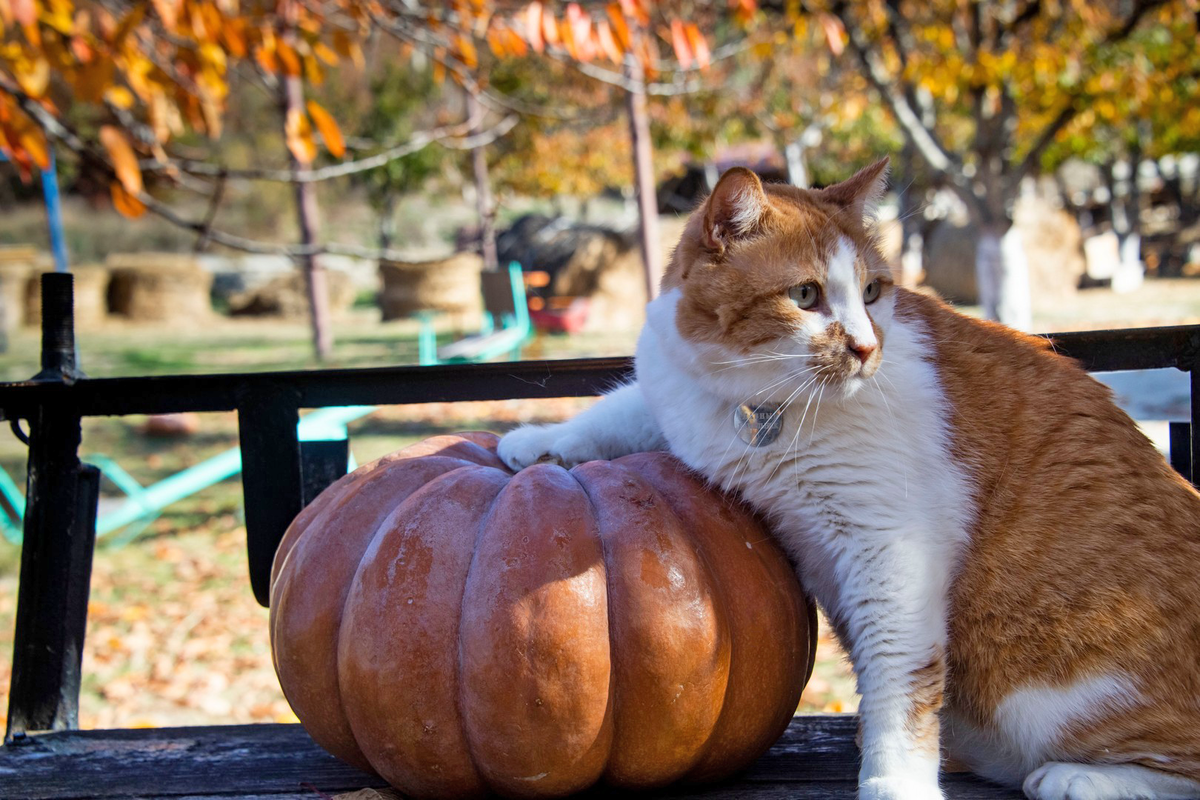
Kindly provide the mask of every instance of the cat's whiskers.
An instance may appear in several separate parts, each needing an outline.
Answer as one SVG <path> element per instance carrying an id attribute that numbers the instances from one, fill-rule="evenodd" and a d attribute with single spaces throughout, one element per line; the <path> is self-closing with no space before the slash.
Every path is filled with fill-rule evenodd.
<path id="1" fill-rule="evenodd" d="M 786 376 L 772 383 L 756 392 L 752 397 L 756 397 L 770 391 L 776 387 L 800 375 L 813 372 L 815 370 L 824 370 L 826 367 L 816 366 L 811 366 L 803 369 L 792 371 Z"/>
<path id="2" fill-rule="evenodd" d="M 785 458 L 780 458 L 768 477 L 767 482 L 769 483 L 785 460 L 790 461 L 795 464 L 797 450 L 796 446 L 803 421 L 803 416 L 800 423 L 797 426 L 793 438 L 788 447 L 789 455 Z M 816 380 L 821 377 L 821 373 L 820 372 L 811 380 Z M 811 394 L 808 401 L 811 402 Z M 822 372 L 826 369 L 822 367 Z"/>
<path id="3" fill-rule="evenodd" d="M 739 441 L 737 437 L 730 437 L 727 445 L 721 457 L 721 462 L 725 463 L 729 453 L 730 448 L 732 447 L 735 441 Z M 805 372 L 809 371 L 810 368 L 804 367 L 792 372 L 785 376 L 785 380 L 797 377 Z M 714 436 L 723 435 L 719 433 L 714 433 Z M 743 459 L 746 454 L 744 453 L 742 457 Z M 742 461 L 739 458 L 739 463 Z"/>
<path id="4" fill-rule="evenodd" d="M 878 379 L 882 373 L 878 371 L 871 379 L 875 386 L 878 390 L 886 408 L 892 420 L 893 424 L 897 424 L 897 419 L 887 399 L 886 393 L 883 388 Z M 884 377 L 891 384 L 890 378 Z"/>
<path id="5" fill-rule="evenodd" d="M 812 431 L 810 435 L 809 446 L 811 446 L 815 438 L 817 427 L 817 422 L 819 410 L 825 389 L 829 384 L 826 382 L 822 382 L 820 392 L 813 410 L 813 416 Z"/>
<path id="6" fill-rule="evenodd" d="M 819 367 L 816 375 L 809 378 L 794 390 L 767 420 L 766 425 L 772 424 L 785 413 L 796 397 L 808 387 L 820 379 L 821 374 L 827 367 Z M 744 465 L 748 464 L 747 457 L 751 452 L 753 445 L 748 442 L 734 469 L 732 480 L 736 483 Z"/>
<path id="7" fill-rule="evenodd" d="M 741 359 L 726 361 L 710 362 L 710 366 L 727 365 L 720 368 L 712 370 L 713 374 L 732 369 L 756 366 L 773 362 L 813 357 L 810 354 L 754 354 Z"/>

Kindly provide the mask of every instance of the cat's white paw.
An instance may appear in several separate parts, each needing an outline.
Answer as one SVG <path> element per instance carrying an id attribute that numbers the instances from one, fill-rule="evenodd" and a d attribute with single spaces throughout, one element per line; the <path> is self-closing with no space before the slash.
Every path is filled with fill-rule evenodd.
<path id="1" fill-rule="evenodd" d="M 909 776 L 877 776 L 860 782 L 858 792 L 858 800 L 943 800 L 943 795 L 936 782 Z"/>
<path id="2" fill-rule="evenodd" d="M 1180 800 L 1200 798 L 1200 783 L 1136 765 L 1095 765 L 1071 763 L 1049 762 L 1028 775 L 1023 785 L 1024 792 L 1030 800 Z"/>
<path id="3" fill-rule="evenodd" d="M 569 424 L 522 427 L 506 434 L 499 443 L 497 450 L 499 457 L 515 472 L 537 463 L 554 463 L 569 469 L 579 464 L 602 458 L 599 448 L 590 438 L 572 432 Z"/>

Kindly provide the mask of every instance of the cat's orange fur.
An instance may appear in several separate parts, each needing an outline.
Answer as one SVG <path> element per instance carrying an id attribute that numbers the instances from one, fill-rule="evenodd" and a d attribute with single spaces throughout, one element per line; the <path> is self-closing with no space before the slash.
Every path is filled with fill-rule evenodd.
<path id="1" fill-rule="evenodd" d="M 1100 763 L 1134 762 L 1200 779 L 1200 494 L 1166 463 L 1128 416 L 1113 404 L 1110 390 L 1087 375 L 1075 361 L 1056 355 L 1044 340 L 961 315 L 928 296 L 903 291 L 896 312 L 920 319 L 930 329 L 943 385 L 953 408 L 954 449 L 973 475 L 980 512 L 951 598 L 948 696 L 950 704 L 980 726 L 987 726 L 1003 697 L 1032 679 L 1062 685 L 1096 673 L 1118 671 L 1138 681 L 1147 703 L 1072 731 L 1071 751 L 1079 758 Z"/>
<path id="2" fill-rule="evenodd" d="M 748 170 L 730 170 L 689 221 L 654 302 L 637 352 L 638 378 L 568 424 L 515 431 L 500 444 L 500 455 L 516 469 L 550 455 L 566 464 L 664 446 L 723 487 L 735 488 L 779 523 L 777 531 L 850 652 L 863 694 L 860 796 L 874 800 L 925 800 L 938 796 L 938 752 L 947 752 L 1036 798 L 1200 798 L 1200 494 L 1174 472 L 1100 384 L 1042 340 L 961 315 L 934 298 L 893 286 L 863 211 L 882 190 L 887 163 L 881 162 L 822 192 L 763 184 Z M 784 432 L 774 444 L 743 450 L 728 422 L 732 407 L 774 401 Z M 803 308 L 791 290 L 811 284 L 820 290 L 821 304 Z"/>

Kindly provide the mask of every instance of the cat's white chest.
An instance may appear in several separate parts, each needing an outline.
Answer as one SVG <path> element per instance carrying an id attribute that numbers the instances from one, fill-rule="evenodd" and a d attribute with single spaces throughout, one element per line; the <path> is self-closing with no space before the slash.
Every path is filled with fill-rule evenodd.
<path id="1" fill-rule="evenodd" d="M 919 331 L 893 324 L 881 370 L 848 398 L 815 385 L 801 392 L 766 393 L 781 406 L 778 435 L 759 447 L 739 437 L 736 410 L 741 403 L 759 404 L 761 390 L 779 378 L 784 368 L 703 373 L 683 358 L 672 327 L 652 315 L 638 348 L 638 379 L 673 453 L 723 488 L 736 490 L 760 510 L 771 516 L 782 542 L 799 564 L 806 584 L 831 614 L 866 586 L 851 586 L 843 579 L 852 561 L 883 551 L 882 562 L 932 555 L 942 565 L 929 575 L 931 593 L 945 592 L 973 512 L 969 481 L 950 451 L 949 410 Z M 802 385 L 802 376 L 788 385 Z"/>

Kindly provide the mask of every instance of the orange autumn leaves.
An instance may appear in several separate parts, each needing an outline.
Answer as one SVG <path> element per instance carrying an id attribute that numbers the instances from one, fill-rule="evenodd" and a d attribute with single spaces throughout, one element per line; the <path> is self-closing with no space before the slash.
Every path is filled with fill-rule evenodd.
<path id="1" fill-rule="evenodd" d="M 357 64 L 362 62 L 360 39 L 366 34 L 367 14 L 359 0 L 340 0 L 333 6 L 304 6 L 297 0 L 285 22 L 275 0 L 158 0 L 101 6 L 84 0 L 0 0 L 0 151 L 14 162 L 25 179 L 49 164 L 49 150 L 44 131 L 35 118 L 62 120 L 62 109 L 76 103 L 107 109 L 110 122 L 100 126 L 95 141 L 84 144 L 105 158 L 112 172 L 111 192 L 114 205 L 124 214 L 137 217 L 146 210 L 137 197 L 144 191 L 139 156 L 168 164 L 165 144 L 190 128 L 216 139 L 221 133 L 230 70 L 236 61 L 252 61 L 265 73 L 300 77 L 311 85 L 322 83 L 326 69 L 345 59 Z M 344 141 L 335 121 L 321 106 L 311 101 L 300 120 L 287 120 L 288 146 L 303 153 L 308 164 L 317 154 L 314 130 L 335 158 L 344 155 Z"/>
<path id="2" fill-rule="evenodd" d="M 537 53 L 559 49 L 575 60 L 587 62 L 604 58 L 616 65 L 622 64 L 628 53 L 640 60 L 645 71 L 652 74 L 655 70 L 655 44 L 652 37 L 646 35 L 654 26 L 651 0 L 615 0 L 602 8 L 587 10 L 578 2 L 567 3 L 557 14 L 551 3 L 535 0 L 510 17 L 487 15 L 485 38 L 491 51 L 496 57 L 523 56 L 530 48 Z M 711 63 L 711 51 L 707 39 L 696 23 L 676 17 L 654 29 L 653 33 L 670 45 L 673 54 L 682 69 L 705 68 Z M 472 68 L 477 61 L 474 47 L 467 36 L 455 41 L 450 54 Z M 756 0 L 732 0 L 729 5 L 738 21 L 748 21 L 756 8 Z"/>
<path id="3" fill-rule="evenodd" d="M 695 21 L 685 18 L 684 6 L 665 0 L 619 0 L 595 6 L 539 0 L 514 6 L 491 0 L 451 0 L 447 2 L 390 0 L 135 0 L 102 4 L 89 0 L 0 0 L 0 152 L 13 161 L 25 179 L 49 164 L 49 146 L 41 122 L 64 119 L 64 109 L 80 104 L 99 109 L 104 119 L 97 140 L 83 143 L 95 154 L 102 154 L 112 171 L 111 191 L 115 207 L 132 216 L 142 213 L 142 159 L 170 166 L 166 145 L 189 129 L 216 139 L 221 134 L 231 71 L 239 64 L 273 77 L 297 79 L 309 87 L 323 83 L 327 71 L 344 63 L 363 66 L 362 44 L 369 34 L 405 25 L 422 29 L 420 46 L 432 55 L 437 70 L 454 64 L 471 72 L 480 67 L 481 47 L 498 59 L 552 51 L 578 61 L 605 59 L 620 65 L 632 53 L 654 75 L 660 46 L 665 44 L 682 69 L 706 68 L 712 57 L 708 40 Z M 310 100 L 289 112 L 283 124 L 286 146 L 302 165 L 312 164 L 323 148 L 336 159 L 345 155 L 345 140 L 336 119 L 317 102 Z M 731 16 L 745 23 L 756 9 L 756 0 L 729 0 Z M 412 52 L 412 42 L 397 36 L 396 53 Z"/>

